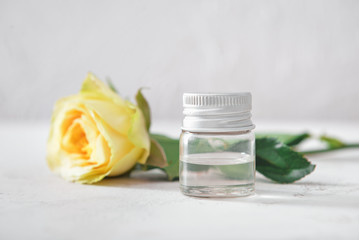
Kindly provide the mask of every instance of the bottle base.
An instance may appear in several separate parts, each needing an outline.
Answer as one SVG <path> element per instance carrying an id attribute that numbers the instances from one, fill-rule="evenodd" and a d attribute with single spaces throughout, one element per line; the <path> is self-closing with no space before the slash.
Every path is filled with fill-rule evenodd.
<path id="1" fill-rule="evenodd" d="M 180 185 L 180 189 L 182 193 L 189 196 L 200 197 L 242 197 L 251 195 L 255 193 L 255 185 L 253 184 L 248 184 L 246 185 L 222 186 L 190 186 Z"/>

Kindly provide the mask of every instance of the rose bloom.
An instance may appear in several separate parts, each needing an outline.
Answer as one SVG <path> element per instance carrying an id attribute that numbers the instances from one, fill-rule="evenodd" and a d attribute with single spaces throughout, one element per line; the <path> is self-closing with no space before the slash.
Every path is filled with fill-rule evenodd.
<path id="1" fill-rule="evenodd" d="M 83 183 L 93 183 L 101 180 L 106 176 L 117 176 L 125 173 L 132 169 L 136 163 L 145 163 L 149 155 L 150 147 L 150 141 L 148 133 L 146 129 L 144 116 L 140 109 L 128 101 L 124 100 L 101 81 L 96 78 L 93 74 L 89 73 L 83 84 L 82 88 L 79 94 L 61 99 L 55 104 L 52 119 L 50 133 L 47 146 L 47 161 L 50 169 L 62 176 L 65 180 Z"/>

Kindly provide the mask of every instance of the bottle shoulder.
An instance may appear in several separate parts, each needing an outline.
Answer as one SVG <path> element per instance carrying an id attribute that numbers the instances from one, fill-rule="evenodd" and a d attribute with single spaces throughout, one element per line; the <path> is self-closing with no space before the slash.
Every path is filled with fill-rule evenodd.
<path id="1" fill-rule="evenodd" d="M 181 139 L 187 139 L 192 138 L 190 139 L 197 138 L 221 138 L 225 139 L 229 138 L 231 139 L 235 138 L 246 139 L 255 139 L 255 136 L 254 131 L 246 131 L 226 132 L 198 132 L 182 131 L 181 135 L 180 136 Z"/>

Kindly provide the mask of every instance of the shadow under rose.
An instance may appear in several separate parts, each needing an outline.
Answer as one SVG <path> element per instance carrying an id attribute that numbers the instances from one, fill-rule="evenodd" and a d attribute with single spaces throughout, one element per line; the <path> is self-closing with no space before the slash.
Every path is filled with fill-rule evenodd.
<path id="1" fill-rule="evenodd" d="M 168 181 L 166 174 L 161 171 L 156 169 L 145 172 L 141 171 L 134 171 L 128 175 L 116 177 L 108 177 L 97 183 L 93 186 L 102 187 L 127 188 L 138 189 L 154 190 L 177 191 L 179 192 L 179 185 L 178 181 Z"/>

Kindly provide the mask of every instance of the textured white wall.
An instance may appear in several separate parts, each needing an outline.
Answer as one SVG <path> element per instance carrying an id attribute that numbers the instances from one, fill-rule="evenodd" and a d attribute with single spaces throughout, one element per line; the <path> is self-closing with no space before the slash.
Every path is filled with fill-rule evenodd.
<path id="1" fill-rule="evenodd" d="M 185 91 L 252 91 L 254 103 L 253 113 L 257 118 L 282 119 L 314 119 L 325 120 L 336 119 L 359 120 L 359 1 L 182 1 L 2 1 L 0 3 L 0 119 L 34 119 L 49 118 L 56 99 L 77 92 L 87 72 L 92 71 L 101 78 L 110 77 L 124 96 L 133 96 L 139 87 L 146 86 L 151 89 L 145 92 L 151 104 L 155 118 L 182 118 L 181 95 Z"/>

